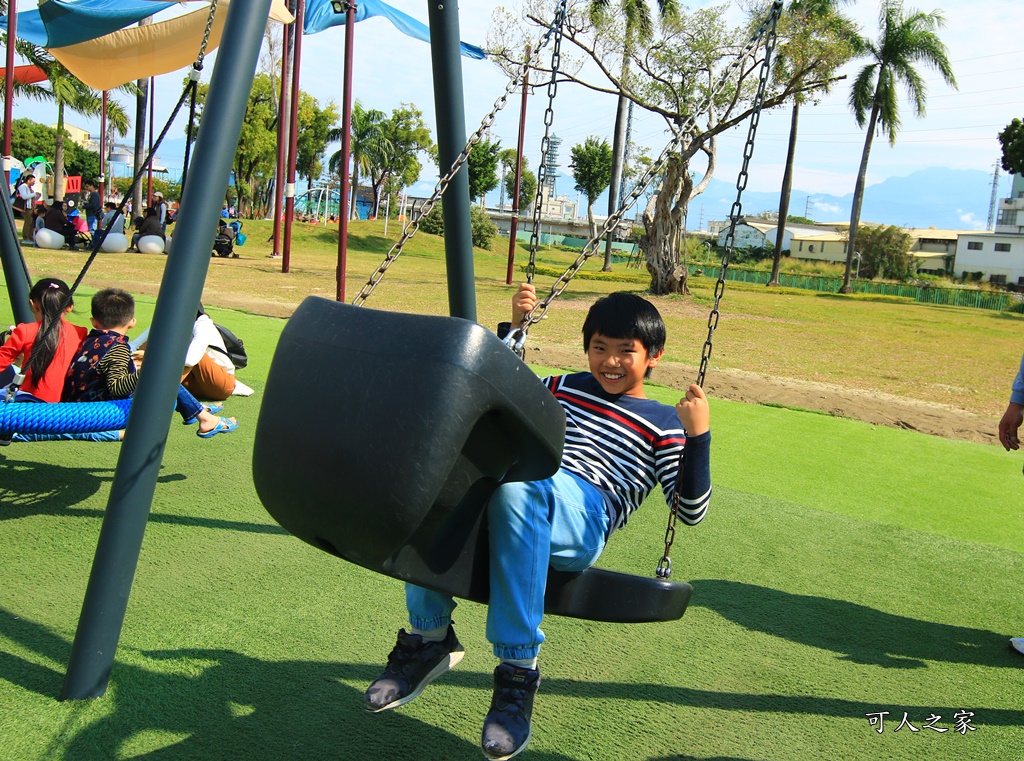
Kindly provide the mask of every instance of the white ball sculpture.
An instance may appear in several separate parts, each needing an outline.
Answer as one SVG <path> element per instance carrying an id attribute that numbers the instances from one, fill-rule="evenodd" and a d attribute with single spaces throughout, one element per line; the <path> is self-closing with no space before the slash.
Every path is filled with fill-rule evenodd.
<path id="1" fill-rule="evenodd" d="M 163 253 L 165 248 L 165 242 L 163 238 L 155 235 L 145 235 L 140 237 L 137 244 L 137 248 L 140 253 L 157 254 Z"/>
<path id="2" fill-rule="evenodd" d="M 126 252 L 129 246 L 129 240 L 126 235 L 117 233 L 110 233 L 104 239 L 101 245 L 101 250 L 106 253 L 121 253 Z"/>
<path id="3" fill-rule="evenodd" d="M 65 244 L 65 239 L 62 233 L 47 228 L 42 228 L 35 232 L 34 240 L 37 246 L 41 248 L 50 249 L 61 249 Z"/>

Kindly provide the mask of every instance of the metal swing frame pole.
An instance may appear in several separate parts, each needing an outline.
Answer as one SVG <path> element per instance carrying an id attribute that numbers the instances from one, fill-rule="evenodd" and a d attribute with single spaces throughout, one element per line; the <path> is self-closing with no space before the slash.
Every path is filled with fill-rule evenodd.
<path id="1" fill-rule="evenodd" d="M 35 320 L 30 304 L 29 295 L 31 286 L 26 264 L 20 251 L 18 239 L 20 235 L 7 192 L 0 194 L 0 214 L 3 218 L 3 222 L 0 226 L 0 265 L 3 271 L 15 323 L 27 323 Z"/>
<path id="2" fill-rule="evenodd" d="M 440 167 L 452 167 L 466 145 L 465 116 L 459 26 L 459 13 L 457 0 L 441 3 L 427 2 L 431 42 L 431 54 L 438 141 L 438 163 Z M 445 191 L 442 201 L 450 315 L 476 321 L 476 308 L 468 172 L 464 167 L 453 178 Z"/>
<path id="3" fill-rule="evenodd" d="M 180 208 L 180 223 L 159 292 L 146 359 L 146 368 L 135 395 L 108 502 L 61 696 L 62 700 L 100 697 L 106 692 L 158 476 L 185 353 L 210 262 L 211 249 L 272 0 L 251 0 L 229 5 L 220 47 L 193 159 L 206 169 L 207 182 L 191 182 L 184 190 Z"/>

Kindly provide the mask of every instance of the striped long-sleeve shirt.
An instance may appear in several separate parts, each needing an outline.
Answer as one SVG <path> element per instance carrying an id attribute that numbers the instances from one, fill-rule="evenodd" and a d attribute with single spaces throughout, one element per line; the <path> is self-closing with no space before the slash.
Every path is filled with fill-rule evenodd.
<path id="1" fill-rule="evenodd" d="M 687 438 L 674 408 L 653 400 L 605 393 L 590 372 L 544 378 L 545 383 L 560 403 L 566 413 L 566 435 L 561 467 L 585 479 L 603 493 L 610 514 L 612 531 L 625 525 L 632 513 L 640 506 L 656 485 L 660 484 L 670 505 L 678 488 L 680 499 L 678 517 L 691 526 L 703 520 L 711 495 L 710 464 L 710 432 Z M 685 447 L 682 472 L 678 467 Z"/>

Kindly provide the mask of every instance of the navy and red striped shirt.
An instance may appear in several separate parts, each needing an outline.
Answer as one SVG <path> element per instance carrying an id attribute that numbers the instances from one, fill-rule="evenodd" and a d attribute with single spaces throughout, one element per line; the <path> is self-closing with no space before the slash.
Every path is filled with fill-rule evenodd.
<path id="1" fill-rule="evenodd" d="M 678 488 L 680 497 L 679 518 L 692 526 L 704 518 L 711 495 L 710 464 L 710 432 L 687 438 L 674 408 L 653 400 L 606 393 L 590 372 L 544 378 L 544 382 L 562 406 L 566 415 L 566 434 L 561 466 L 595 486 L 604 496 L 611 518 L 611 531 L 622 527 L 659 483 L 670 505 Z M 686 454 L 682 473 L 678 467 L 685 446 Z"/>

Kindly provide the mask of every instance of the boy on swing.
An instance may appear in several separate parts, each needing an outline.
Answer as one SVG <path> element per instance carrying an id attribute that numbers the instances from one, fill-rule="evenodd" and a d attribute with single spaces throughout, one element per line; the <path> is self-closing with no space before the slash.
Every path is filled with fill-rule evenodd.
<path id="1" fill-rule="evenodd" d="M 658 483 L 670 505 L 679 491 L 678 517 L 690 526 L 703 520 L 711 495 L 709 406 L 703 390 L 694 383 L 674 408 L 646 398 L 643 384 L 664 353 L 666 326 L 654 305 L 637 295 L 619 292 L 596 301 L 583 324 L 583 341 L 590 371 L 544 379 L 566 413 L 566 435 L 560 470 L 544 481 L 502 484 L 486 504 L 490 543 L 490 590 L 486 634 L 500 663 L 495 670 L 492 701 L 483 726 L 481 744 L 486 757 L 496 761 L 517 755 L 529 744 L 533 701 L 539 685 L 538 652 L 545 637 L 540 628 L 548 567 L 571 572 L 584 570 L 596 562 L 612 532 L 622 527 Z M 463 658 L 464 650 L 453 630 L 451 616 L 456 602 L 448 596 L 409 584 L 405 586 L 411 631 L 400 630 L 385 671 L 366 689 L 366 710 L 378 712 L 404 705 Z M 537 302 L 534 286 L 523 284 L 513 298 L 513 325 L 518 325 Z"/>

